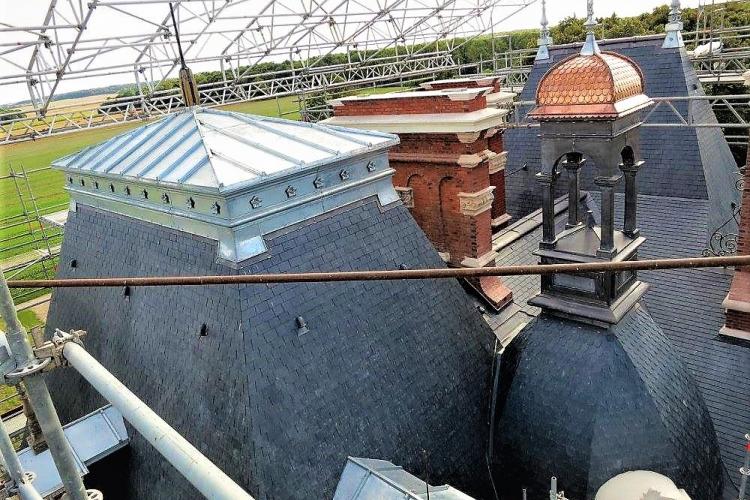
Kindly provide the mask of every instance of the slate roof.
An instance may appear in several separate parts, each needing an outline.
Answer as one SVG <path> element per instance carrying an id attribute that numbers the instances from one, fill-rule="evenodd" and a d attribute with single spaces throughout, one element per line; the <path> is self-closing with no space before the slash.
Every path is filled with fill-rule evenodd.
<path id="1" fill-rule="evenodd" d="M 738 482 L 738 470 L 744 458 L 744 435 L 750 427 L 750 387 L 743 381 L 750 380 L 750 344 L 730 341 L 717 335 L 725 319 L 721 303 L 728 291 L 732 275 L 731 270 L 715 269 L 651 271 L 639 272 L 639 279 L 648 283 L 650 288 L 643 300 L 655 322 L 663 330 L 697 382 L 710 413 L 718 439 L 722 458 L 730 479 L 724 483 L 729 496 L 736 493 L 731 481 Z M 706 231 L 709 209 L 707 200 L 699 200 L 641 195 L 638 199 L 638 225 L 647 241 L 639 248 L 639 259 L 689 257 L 700 255 L 705 246 L 701 237 Z M 484 314 L 500 340 L 516 333 L 520 324 L 529 322 L 540 310 L 525 303 L 541 289 L 539 277 L 504 277 L 504 283 L 513 291 L 514 303 L 506 310 L 497 315 Z M 542 226 L 538 226 L 501 250 L 496 265 L 533 264 L 538 260 L 531 252 L 537 248 L 542 236 Z M 616 224 L 622 224 L 623 196 L 616 195 Z M 597 212 L 595 204 L 599 197 L 598 193 L 592 193 L 588 204 Z M 565 223 L 566 211 L 557 216 L 558 229 Z"/>
<path id="2" fill-rule="evenodd" d="M 416 281 L 133 288 L 127 296 L 118 288 L 57 289 L 52 296 L 48 326 L 87 329 L 86 349 L 155 411 L 257 499 L 331 498 L 347 456 L 382 456 L 410 470 L 422 470 L 424 449 L 430 454 L 430 479 L 484 498 L 488 486 L 486 461 L 488 389 L 493 335 L 457 281 L 423 280 Z M 441 267 L 445 265 L 404 206 L 398 203 L 383 208 L 371 197 L 266 236 L 268 253 L 244 262 L 239 269 L 218 262 L 212 240 L 81 205 L 70 214 L 61 251 L 60 277 L 229 274 L 305 271 Z M 130 459 L 119 471 L 128 471 L 129 498 L 195 498 L 199 495 L 136 433 L 132 434 Z M 64 375 L 47 380 L 62 421 L 68 421 L 101 404 L 101 399 L 90 386 L 70 369 Z M 301 315 L 309 331 L 301 333 L 295 321 Z"/>
<path id="3" fill-rule="evenodd" d="M 715 500 L 722 492 L 722 467 L 711 421 L 698 389 L 680 359 L 673 355 L 670 343 L 644 307 L 636 305 L 621 321 L 608 329 L 557 318 L 544 313 L 531 322 L 506 348 L 501 359 L 497 408 L 494 426 L 493 470 L 500 495 L 507 498 L 516 497 L 522 488 L 527 488 L 529 498 L 542 498 L 549 490 L 550 476 L 557 476 L 559 488 L 570 498 L 592 499 L 600 486 L 615 475 L 631 470 L 650 470 L 669 476 L 695 500 Z"/>
<path id="4" fill-rule="evenodd" d="M 648 128 L 641 132 L 641 155 L 647 163 L 639 173 L 639 192 L 651 195 L 710 200 L 710 217 L 701 241 L 707 241 L 710 233 L 732 217 L 732 202 L 739 204 L 739 193 L 735 188 L 737 166 L 720 128 L 681 128 Z M 645 92 L 650 97 L 705 95 L 684 49 L 661 49 L 663 37 L 645 37 L 610 41 L 598 41 L 602 49 L 620 53 L 634 60 L 639 66 L 645 78 Z M 541 207 L 541 192 L 533 176 L 540 170 L 540 143 L 537 128 L 517 128 L 507 130 L 504 135 L 504 146 L 508 152 L 506 174 L 506 202 L 508 212 L 515 220 Z M 551 47 L 551 60 L 536 61 L 528 81 L 519 97 L 521 101 L 534 101 L 539 80 L 556 63 L 579 50 L 580 45 Z M 708 101 L 695 101 L 691 106 L 696 122 L 716 121 Z M 662 105 L 654 110 L 649 122 L 676 123 L 676 119 L 666 106 Z M 581 173 L 581 189 L 597 190 L 593 180 L 594 168 L 586 168 Z M 687 115 L 687 102 L 676 103 L 676 107 L 683 115 Z M 559 182 L 557 197 L 565 194 L 566 182 Z M 728 232 L 737 232 L 731 223 Z"/>
<path id="5" fill-rule="evenodd" d="M 188 185 L 226 191 L 237 185 L 245 186 L 293 170 L 300 170 L 385 148 L 398 143 L 398 137 L 388 134 L 229 112 L 205 108 L 193 107 L 168 116 L 155 122 L 118 135 L 108 140 L 52 162 L 52 166 L 81 173 L 100 174 L 111 178 L 155 181 L 168 185 Z"/>

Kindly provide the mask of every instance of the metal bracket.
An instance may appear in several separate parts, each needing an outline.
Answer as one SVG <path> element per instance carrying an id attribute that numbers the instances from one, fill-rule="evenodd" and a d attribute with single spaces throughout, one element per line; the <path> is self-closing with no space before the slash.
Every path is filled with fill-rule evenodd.
<path id="1" fill-rule="evenodd" d="M 42 371 L 50 365 L 51 358 L 46 358 L 44 359 L 36 359 L 27 365 L 22 367 L 18 367 L 5 375 L 5 378 L 12 383 L 16 383 L 28 376 Z"/>
<path id="2" fill-rule="evenodd" d="M 41 372 L 47 372 L 59 367 L 68 366 L 62 354 L 64 346 L 69 342 L 74 342 L 83 346 L 81 339 L 87 333 L 82 330 L 73 330 L 67 333 L 58 329 L 57 328 L 51 340 L 45 342 L 34 349 L 35 360 L 25 366 L 16 368 L 5 374 L 5 378 L 9 383 L 14 384 L 21 381 L 26 377 Z"/>

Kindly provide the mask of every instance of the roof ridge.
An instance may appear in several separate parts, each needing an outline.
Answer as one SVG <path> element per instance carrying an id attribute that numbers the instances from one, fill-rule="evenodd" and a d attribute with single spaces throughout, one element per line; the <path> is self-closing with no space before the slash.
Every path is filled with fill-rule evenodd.
<path id="1" fill-rule="evenodd" d="M 205 136 L 203 129 L 204 126 L 197 114 L 198 111 L 204 112 L 206 109 L 195 106 L 190 108 L 190 112 L 192 113 L 193 121 L 198 134 L 205 154 L 205 159 L 210 167 L 211 172 L 217 185 L 221 187 L 224 184 L 219 181 L 219 176 L 216 171 L 216 167 L 212 159 L 214 155 L 209 145 L 206 143 Z"/>

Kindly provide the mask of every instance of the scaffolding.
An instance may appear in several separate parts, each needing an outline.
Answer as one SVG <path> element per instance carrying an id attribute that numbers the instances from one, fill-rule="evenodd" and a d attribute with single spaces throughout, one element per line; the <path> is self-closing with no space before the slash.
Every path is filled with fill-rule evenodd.
<path id="1" fill-rule="evenodd" d="M 59 188 L 48 194 L 37 194 L 60 184 L 58 176 L 49 166 L 31 169 L 26 169 L 23 164 L 7 162 L 8 173 L 0 177 L 0 191 L 16 200 L 15 205 L 9 202 L 6 206 L 11 211 L 0 219 L 0 268 L 8 279 L 54 276 L 62 239 L 62 227 L 49 222 L 44 217 L 66 209 L 68 203 L 56 201 L 60 196 Z M 38 289 L 13 294 L 16 303 L 28 302 L 28 308 L 43 302 L 37 299 L 50 291 L 43 289 Z"/>

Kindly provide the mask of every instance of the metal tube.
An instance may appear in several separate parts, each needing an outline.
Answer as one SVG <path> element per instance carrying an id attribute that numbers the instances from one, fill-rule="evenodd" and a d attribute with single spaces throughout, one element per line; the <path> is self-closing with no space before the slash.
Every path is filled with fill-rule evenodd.
<path id="1" fill-rule="evenodd" d="M 18 493 L 21 500 L 43 500 L 43 498 L 37 491 L 32 484 L 28 483 L 18 483 Z"/>
<path id="2" fill-rule="evenodd" d="M 66 491 L 71 500 L 87 500 L 87 494 L 82 480 L 80 476 L 72 450 L 66 438 L 43 377 L 38 373 L 24 377 L 24 383 L 31 403 Z M 36 360 L 25 330 L 18 319 L 14 304 L 4 276 L 0 272 L 0 314 L 5 321 L 8 331 L 6 332 L 8 343 L 17 367 L 26 367 Z"/>
<path id="3" fill-rule="evenodd" d="M 25 484 L 27 479 L 24 473 L 24 471 L 3 421 L 0 425 L 0 452 L 4 466 L 17 487 L 20 487 Z"/>
<path id="4" fill-rule="evenodd" d="M 206 497 L 212 499 L 252 499 L 252 497 L 154 412 L 94 358 L 79 344 L 69 342 L 64 347 L 63 354 L 69 363 L 106 399 L 121 412 L 123 416 L 172 465 L 197 489 Z"/>
<path id="5" fill-rule="evenodd" d="M 246 275 L 181 276 L 93 278 L 56 279 L 48 280 L 8 280 L 8 286 L 12 288 L 47 288 L 150 286 L 196 286 L 234 284 L 257 284 L 311 282 L 374 281 L 421 279 L 440 279 L 491 276 L 546 275 L 560 273 L 588 273 L 609 271 L 644 270 L 662 270 L 700 268 L 750 266 L 750 255 L 737 255 L 733 256 L 642 260 L 637 261 L 505 266 L 477 268 L 451 268 L 396 270 L 380 270 L 333 272 L 287 273 Z"/>

